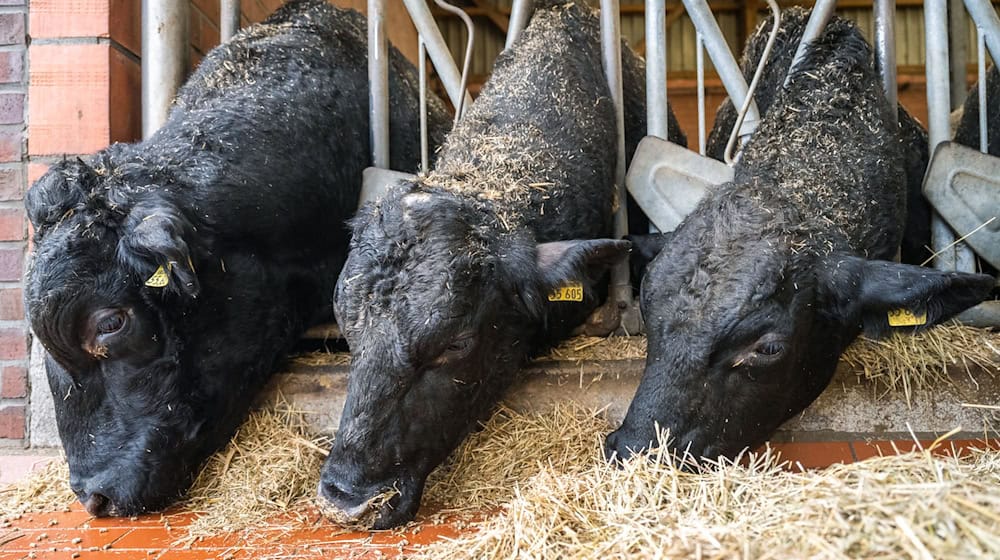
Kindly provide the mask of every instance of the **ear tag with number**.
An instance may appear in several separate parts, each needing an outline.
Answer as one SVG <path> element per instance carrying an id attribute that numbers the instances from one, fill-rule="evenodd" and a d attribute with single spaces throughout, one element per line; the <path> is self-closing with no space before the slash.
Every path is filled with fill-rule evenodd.
<path id="1" fill-rule="evenodd" d="M 156 271 L 145 281 L 145 285 L 150 287 L 161 288 L 167 286 L 169 283 L 169 276 L 168 272 L 172 267 L 168 263 L 166 271 L 162 265 L 158 267 Z"/>
<path id="2" fill-rule="evenodd" d="M 553 290 L 548 296 L 548 301 L 560 302 L 563 301 L 569 301 L 582 302 L 584 292 L 582 283 L 578 282 L 570 282 Z"/>
<path id="3" fill-rule="evenodd" d="M 917 326 L 927 324 L 927 319 L 926 312 L 923 312 L 917 315 L 907 309 L 897 309 L 888 311 L 888 322 L 890 326 Z"/>

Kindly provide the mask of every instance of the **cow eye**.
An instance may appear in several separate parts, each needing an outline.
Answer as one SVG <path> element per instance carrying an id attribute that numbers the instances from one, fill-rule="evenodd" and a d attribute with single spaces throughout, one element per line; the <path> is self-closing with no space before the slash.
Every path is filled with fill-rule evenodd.
<path id="1" fill-rule="evenodd" d="M 445 349 L 445 353 L 454 354 L 459 354 L 463 353 L 471 347 L 474 341 L 474 337 L 469 336 L 461 338 L 455 340 Z"/>
<path id="2" fill-rule="evenodd" d="M 124 310 L 119 309 L 115 310 L 105 310 L 94 315 L 95 327 L 95 331 L 97 335 L 107 335 L 115 333 L 121 330 L 125 326 L 127 319 L 127 315 Z"/>
<path id="3" fill-rule="evenodd" d="M 774 356 L 782 352 L 783 346 L 780 342 L 774 341 L 768 341 L 758 345 L 755 349 L 755 353 L 766 356 Z"/>

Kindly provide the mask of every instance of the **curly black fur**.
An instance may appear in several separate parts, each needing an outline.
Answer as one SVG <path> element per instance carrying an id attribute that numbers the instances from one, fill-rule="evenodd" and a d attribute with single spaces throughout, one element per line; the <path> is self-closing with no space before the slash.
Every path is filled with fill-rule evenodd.
<path id="1" fill-rule="evenodd" d="M 349 233 L 343 224 L 356 208 L 363 169 L 370 162 L 364 17 L 355 12 L 335 9 L 320 0 L 291 1 L 262 24 L 250 27 L 210 53 L 180 92 L 165 125 L 146 142 L 113 145 L 90 157 L 57 163 L 29 190 L 26 206 L 35 231 L 35 251 L 25 283 L 25 299 L 32 328 L 48 351 L 47 370 L 75 493 L 97 515 L 130 515 L 164 506 L 186 489 L 203 458 L 226 442 L 246 414 L 253 398 L 285 352 L 309 324 L 330 316 L 333 287 L 346 255 Z M 420 158 L 415 70 L 393 49 L 391 67 L 393 167 L 413 170 Z M 430 117 L 433 143 L 442 139 L 449 119 L 437 101 Z M 164 288 L 144 285 L 159 267 L 167 274 Z"/>
<path id="2" fill-rule="evenodd" d="M 606 453 L 622 458 L 656 443 L 656 428 L 668 429 L 676 447 L 698 457 L 734 456 L 742 449 L 760 444 L 785 420 L 803 410 L 827 385 L 841 353 L 863 328 L 873 337 L 888 330 L 887 311 L 902 308 L 927 317 L 924 329 L 982 300 L 994 282 L 988 276 L 947 273 L 879 260 L 894 258 L 902 233 L 906 190 L 905 157 L 874 67 L 870 47 L 853 23 L 835 17 L 796 68 L 787 87 L 778 79 L 764 80 L 760 99 L 770 100 L 764 117 L 736 167 L 734 181 L 714 189 L 671 235 L 658 238 L 663 245 L 642 283 L 641 306 L 649 337 L 646 371 L 622 426 L 607 438 Z M 802 10 L 787 10 L 781 26 L 800 30 L 808 14 Z M 758 54 L 771 24 L 763 24 L 746 50 Z M 796 46 L 786 29 L 775 60 L 783 60 Z M 756 64 L 752 57 L 744 58 L 744 71 Z"/>
<path id="3" fill-rule="evenodd" d="M 398 185 L 381 200 L 362 209 L 354 221 L 351 251 L 340 278 L 336 299 L 337 319 L 351 346 L 353 360 L 346 404 L 334 447 L 324 468 L 319 494 L 337 517 L 371 521 L 380 529 L 409 521 L 419 504 L 425 478 L 491 408 L 527 358 L 565 336 L 600 300 L 598 281 L 604 270 L 627 251 L 628 242 L 597 238 L 611 235 L 617 136 L 614 113 L 602 69 L 598 19 L 585 7 L 554 2 L 538 8 L 520 40 L 498 58 L 491 78 L 465 118 L 447 138 L 433 172 L 415 182 Z M 641 65 L 627 49 L 624 84 L 628 145 L 633 148 L 646 131 Z M 551 303 L 546 295 L 569 280 L 583 285 L 583 302 Z M 369 499 L 388 491 L 399 492 L 384 505 L 370 512 Z"/>

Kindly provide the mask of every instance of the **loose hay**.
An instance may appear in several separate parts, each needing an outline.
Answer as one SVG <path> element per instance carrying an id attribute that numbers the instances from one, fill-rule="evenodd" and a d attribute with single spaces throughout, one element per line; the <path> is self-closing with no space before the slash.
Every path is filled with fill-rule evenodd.
<path id="1" fill-rule="evenodd" d="M 9 519 L 30 512 L 42 512 L 65 511 L 77 498 L 68 485 L 69 475 L 68 466 L 64 459 L 60 458 L 51 461 L 42 468 L 35 471 L 27 478 L 19 482 L 0 489 L 0 518 Z"/>
<path id="2" fill-rule="evenodd" d="M 459 457 L 458 462 L 479 462 L 479 467 L 464 466 L 456 492 L 471 492 L 481 486 L 508 486 L 507 498 L 480 501 L 480 507 L 502 506 L 502 513 L 477 525 L 478 531 L 420 549 L 419 558 L 620 558 L 641 557 L 758 558 L 813 557 L 950 558 L 997 557 L 1000 549 L 1000 453 L 976 450 L 967 458 L 937 457 L 923 451 L 831 467 L 821 471 L 790 472 L 770 450 L 741 464 L 724 463 L 716 470 L 693 474 L 642 458 L 628 462 L 620 469 L 608 465 L 601 456 L 600 438 L 594 436 L 594 414 L 563 410 L 546 415 L 511 415 L 502 425 L 502 433 L 516 432 L 528 436 L 525 441 L 475 458 Z M 548 445 L 534 452 L 531 440 L 565 439 L 577 460 L 560 466 L 546 462 L 554 450 Z M 579 441 L 588 442 L 590 449 L 579 456 Z"/>
<path id="3" fill-rule="evenodd" d="M 317 488 L 321 465 L 330 443 L 328 438 L 315 438 L 310 435 L 303 413 L 292 409 L 286 402 L 280 400 L 274 407 L 252 413 L 224 449 L 212 455 L 196 479 L 181 507 L 199 513 L 188 529 L 188 539 L 247 529 L 264 524 L 267 520 L 298 506 L 311 503 Z"/>
<path id="4" fill-rule="evenodd" d="M 963 371 L 975 382 L 971 369 L 975 368 L 991 375 L 1000 374 L 1000 332 L 964 326 L 954 322 L 911 335 L 907 334 L 894 334 L 878 341 L 862 337 L 849 347 L 842 357 L 843 361 L 854 368 L 860 370 L 859 375 L 884 387 L 887 392 L 902 393 L 910 405 L 913 389 L 923 389 L 950 383 L 949 369 Z"/>

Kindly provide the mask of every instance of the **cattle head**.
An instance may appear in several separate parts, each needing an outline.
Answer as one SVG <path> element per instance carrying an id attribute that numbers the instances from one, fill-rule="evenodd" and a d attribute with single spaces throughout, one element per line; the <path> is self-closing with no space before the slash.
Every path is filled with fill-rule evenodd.
<path id="1" fill-rule="evenodd" d="M 426 477 L 490 409 L 526 358 L 542 344 L 538 338 L 551 314 L 546 310 L 547 296 L 555 288 L 570 281 L 582 282 L 586 301 L 579 305 L 596 305 L 593 285 L 607 266 L 627 254 L 628 241 L 597 240 L 537 243 L 524 231 L 507 231 L 488 203 L 436 189 L 403 188 L 362 209 L 354 222 L 351 249 L 336 289 L 335 309 L 340 327 L 351 347 L 352 361 L 346 404 L 333 448 L 323 470 L 318 499 L 333 519 L 382 529 L 410 521 L 418 508 Z"/>
<path id="2" fill-rule="evenodd" d="M 676 452 L 689 452 L 692 458 L 731 458 L 748 446 L 755 447 L 767 439 L 781 423 L 805 409 L 829 383 L 842 350 L 863 330 L 867 336 L 878 336 L 895 327 L 912 333 L 944 320 L 985 298 L 995 282 L 990 276 L 948 272 L 863 258 L 843 252 L 819 250 L 782 226 L 784 218 L 779 212 L 747 212 L 745 206 L 755 201 L 719 198 L 706 203 L 671 235 L 659 239 L 665 243 L 642 281 L 641 308 L 647 325 L 648 353 L 644 375 L 621 427 L 607 437 L 606 455 L 624 458 L 658 443 L 657 429 L 668 431 Z M 888 316 L 900 309 L 908 326 L 890 327 Z"/>
<path id="3" fill-rule="evenodd" d="M 187 488 L 204 458 L 227 440 L 247 411 L 250 397 L 244 394 L 251 362 L 260 356 L 250 351 L 231 361 L 224 340 L 233 335 L 221 326 L 244 321 L 266 331 L 263 317 L 241 317 L 233 305 L 249 307 L 245 299 L 253 288 L 221 295 L 198 280 L 212 275 L 221 278 L 219 257 L 212 259 L 184 211 L 155 195 L 172 186 L 169 178 L 152 175 L 146 165 L 113 165 L 111 154 L 124 148 L 113 146 L 89 163 L 77 159 L 56 164 L 28 192 L 26 206 L 35 232 L 34 255 L 26 278 L 25 301 L 32 329 L 47 351 L 46 368 L 55 406 L 57 423 L 70 467 L 71 487 L 92 515 L 131 515 L 165 506 Z M 229 262 L 228 276 L 247 279 L 247 269 L 236 257 Z"/>

